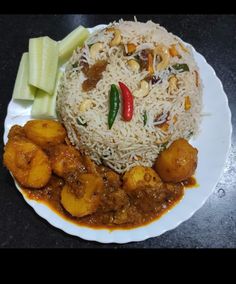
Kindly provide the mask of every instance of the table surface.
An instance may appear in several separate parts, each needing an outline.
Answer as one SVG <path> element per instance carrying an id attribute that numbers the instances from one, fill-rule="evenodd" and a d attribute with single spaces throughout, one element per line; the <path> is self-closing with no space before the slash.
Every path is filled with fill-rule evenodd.
<path id="1" fill-rule="evenodd" d="M 167 30 L 177 35 L 194 46 L 198 52 L 204 55 L 207 61 L 212 65 L 222 82 L 229 100 L 229 104 L 232 114 L 233 133 L 232 138 L 232 145 L 229 156 L 226 162 L 224 173 L 214 191 L 202 208 L 197 211 L 190 219 L 183 223 L 175 229 L 155 238 L 140 242 L 120 245 L 112 244 L 105 245 L 87 241 L 71 236 L 52 226 L 36 214 L 32 208 L 26 204 L 21 195 L 15 187 L 12 179 L 7 170 L 1 164 L 0 185 L 0 247 L 50 248 L 54 247 L 59 248 L 65 247 L 70 248 L 217 248 L 221 247 L 228 248 L 236 247 L 236 138 L 235 134 L 236 120 L 236 15 L 138 15 L 138 20 L 143 21 L 151 19 L 167 28 Z M 8 104 L 11 98 L 18 65 L 23 52 L 27 51 L 29 38 L 47 35 L 56 40 L 60 40 L 80 24 L 89 27 L 103 23 L 107 24 L 112 21 L 122 18 L 132 20 L 134 15 L 0 15 L 0 87 L 1 97 L 0 104 L 1 138 L 3 135 L 5 118 Z M 3 150 L 3 142 L 1 141 L 1 154 Z"/>

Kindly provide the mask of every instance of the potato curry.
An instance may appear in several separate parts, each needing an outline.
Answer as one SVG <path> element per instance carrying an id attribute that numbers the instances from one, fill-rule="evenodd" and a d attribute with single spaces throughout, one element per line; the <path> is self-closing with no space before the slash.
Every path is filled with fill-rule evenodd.
<path id="1" fill-rule="evenodd" d="M 56 121 L 48 120 L 33 120 L 27 122 L 24 126 L 14 125 L 10 130 L 3 158 L 5 165 L 13 175 L 20 185 L 23 191 L 29 198 L 44 202 L 62 216 L 78 224 L 92 227 L 115 228 L 130 228 L 143 225 L 159 217 L 177 203 L 184 196 L 184 187 L 188 184 L 188 180 L 193 181 L 191 177 L 194 173 L 197 166 L 197 149 L 192 147 L 185 139 L 177 139 L 165 150 L 160 154 L 152 168 L 137 166 L 127 171 L 124 175 L 120 175 L 109 168 L 102 165 L 97 165 L 87 156 L 82 154 L 70 143 L 63 125 Z"/>

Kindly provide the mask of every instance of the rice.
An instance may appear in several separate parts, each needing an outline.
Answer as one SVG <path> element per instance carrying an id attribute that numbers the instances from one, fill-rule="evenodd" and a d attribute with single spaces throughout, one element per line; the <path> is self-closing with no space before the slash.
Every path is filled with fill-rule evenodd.
<path id="1" fill-rule="evenodd" d="M 187 46 L 187 52 L 180 46 L 181 40 L 159 25 L 149 21 L 145 23 L 120 20 L 117 24 L 112 22 L 109 26 L 120 30 L 122 38 L 122 45 L 110 47 L 109 43 L 113 38 L 113 33 L 102 29 L 92 34 L 85 43 L 83 48 L 78 48 L 73 54 L 67 65 L 66 70 L 61 82 L 57 98 L 57 109 L 59 118 L 65 126 L 71 143 L 84 153 L 88 155 L 98 164 L 103 163 L 121 174 L 136 165 L 152 166 L 159 153 L 176 139 L 181 138 L 189 139 L 193 135 L 197 135 L 199 128 L 202 105 L 202 85 L 201 81 L 196 85 L 196 72 L 200 73 L 194 59 L 191 49 Z M 140 82 L 148 75 L 148 71 L 133 72 L 126 62 L 135 55 L 126 56 L 124 51 L 129 43 L 133 43 L 138 46 L 135 53 L 141 55 L 141 51 L 148 48 L 153 48 L 157 45 L 162 44 L 168 47 L 174 44 L 180 56 L 170 57 L 169 64 L 164 70 L 156 71 L 154 75 L 160 80 L 155 84 L 149 83 L 149 92 L 147 96 L 142 98 L 134 97 L 134 114 L 130 122 L 125 122 L 122 118 L 122 102 L 111 131 L 108 127 L 109 95 L 111 84 L 116 84 L 120 81 L 126 84 L 132 92 L 140 87 Z M 82 91 L 82 84 L 85 79 L 80 62 L 84 61 L 91 65 L 95 64 L 97 60 L 108 60 L 108 65 L 96 87 L 88 92 Z M 97 42 L 103 42 L 103 50 L 98 55 L 96 59 L 91 58 L 89 50 L 90 45 Z M 80 111 L 79 107 L 87 98 L 93 101 L 93 106 L 84 112 Z M 188 64 L 189 72 L 181 72 L 173 68 L 173 64 Z M 170 79 L 173 75 L 177 78 L 178 88 L 170 91 Z M 186 112 L 185 107 L 185 99 L 188 95 L 192 107 Z M 158 55 L 153 62 L 154 70 L 161 59 Z M 167 130 L 163 130 L 160 126 L 167 121 L 169 126 Z M 148 121 L 144 127 L 143 115 L 146 111 Z"/>

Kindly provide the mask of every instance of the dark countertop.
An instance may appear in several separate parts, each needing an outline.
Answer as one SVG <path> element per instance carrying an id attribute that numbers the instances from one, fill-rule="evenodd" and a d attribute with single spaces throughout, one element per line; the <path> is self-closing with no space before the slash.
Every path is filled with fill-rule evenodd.
<path id="1" fill-rule="evenodd" d="M 138 15 L 138 20 L 143 21 L 150 19 L 161 24 L 169 31 L 177 35 L 194 46 L 196 50 L 203 54 L 208 62 L 212 65 L 223 84 L 226 93 L 228 97 L 232 115 L 233 132 L 231 150 L 225 168 L 224 173 L 214 191 L 202 208 L 195 213 L 191 218 L 173 230 L 162 235 L 142 242 L 120 245 L 112 244 L 104 245 L 94 242 L 85 241 L 77 237 L 73 237 L 50 225 L 36 214 L 32 208 L 26 204 L 21 195 L 15 187 L 12 179 L 8 172 L 1 164 L 0 187 L 0 247 L 40 248 L 44 247 L 93 248 L 176 248 L 232 248 L 236 246 L 236 113 L 236 16 L 228 15 Z M 88 27 L 103 23 L 108 23 L 123 17 L 123 19 L 133 19 L 132 15 L 9 15 L 0 15 L 0 86 L 1 98 L 0 102 L 1 138 L 3 134 L 4 122 L 7 110 L 7 106 L 11 98 L 17 70 L 21 55 L 28 49 L 28 38 L 46 35 L 56 40 L 60 40 L 77 26 L 81 24 Z M 1 154 L 3 149 L 3 142 L 1 141 Z"/>

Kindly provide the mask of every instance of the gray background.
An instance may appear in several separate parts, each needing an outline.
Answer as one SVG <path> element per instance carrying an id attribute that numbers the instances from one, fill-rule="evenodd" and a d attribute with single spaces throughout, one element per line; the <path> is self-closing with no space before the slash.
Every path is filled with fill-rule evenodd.
<path id="1" fill-rule="evenodd" d="M 66 234 L 50 225 L 36 214 L 32 208 L 26 204 L 21 195 L 15 187 L 12 179 L 6 169 L 1 164 L 0 185 L 0 247 L 40 248 L 55 247 L 60 248 L 64 247 L 73 248 L 207 248 L 236 248 L 236 139 L 235 135 L 236 117 L 236 15 L 138 15 L 138 20 L 145 21 L 151 19 L 155 22 L 159 23 L 169 30 L 194 46 L 198 52 L 202 53 L 215 70 L 217 75 L 221 80 L 228 98 L 232 114 L 233 133 L 231 150 L 225 168 L 224 173 L 214 191 L 202 208 L 195 213 L 189 220 L 183 223 L 174 230 L 168 232 L 159 237 L 153 238 L 142 242 L 120 245 L 112 244 L 104 245 L 94 242 L 89 242 Z M 124 19 L 133 19 L 133 15 L 0 15 L 0 104 L 1 138 L 3 134 L 3 126 L 8 104 L 11 98 L 18 65 L 23 52 L 28 51 L 28 38 L 46 35 L 56 40 L 60 40 L 76 27 L 81 24 L 88 27 L 103 23 L 107 24 L 122 17 Z M 1 154 L 3 150 L 3 142 L 1 141 Z"/>

